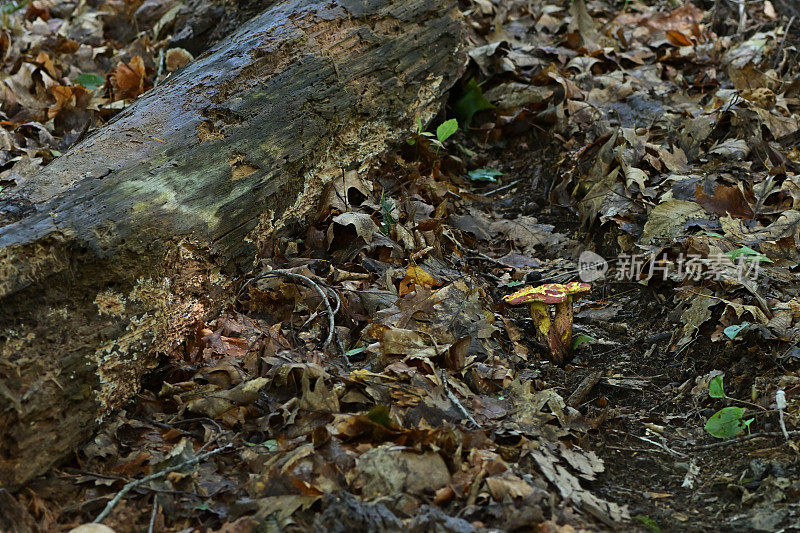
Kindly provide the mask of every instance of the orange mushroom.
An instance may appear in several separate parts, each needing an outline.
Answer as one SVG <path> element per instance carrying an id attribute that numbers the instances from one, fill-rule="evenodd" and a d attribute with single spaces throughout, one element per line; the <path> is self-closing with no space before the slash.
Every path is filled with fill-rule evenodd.
<path id="1" fill-rule="evenodd" d="M 566 284 L 549 283 L 536 287 L 527 287 L 504 297 L 504 301 L 511 305 L 530 304 L 530 314 L 537 328 L 537 336 L 540 342 L 550 349 L 552 360 L 557 364 L 561 364 L 571 355 L 572 347 L 572 326 L 573 314 L 572 303 L 574 298 L 589 291 L 590 287 L 587 283 L 573 282 Z M 549 305 L 555 303 L 555 318 L 551 321 Z"/>

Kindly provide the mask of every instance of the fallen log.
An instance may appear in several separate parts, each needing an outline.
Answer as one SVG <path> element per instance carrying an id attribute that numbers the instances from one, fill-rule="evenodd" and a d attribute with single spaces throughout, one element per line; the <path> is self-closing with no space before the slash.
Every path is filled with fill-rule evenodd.
<path id="1" fill-rule="evenodd" d="M 136 394 L 142 376 L 156 365 L 158 355 L 172 351 L 201 320 L 212 319 L 257 258 L 271 255 L 275 236 L 305 223 L 326 183 L 350 170 L 364 170 L 371 159 L 409 130 L 416 116 L 427 122 L 439 111 L 443 96 L 461 74 L 464 64 L 461 22 L 450 0 L 292 0 L 272 6 L 165 83 L 145 95 L 107 125 L 14 190 L 2 192 L 0 204 L 0 485 L 15 488 L 41 474 L 87 439 L 104 415 Z"/>

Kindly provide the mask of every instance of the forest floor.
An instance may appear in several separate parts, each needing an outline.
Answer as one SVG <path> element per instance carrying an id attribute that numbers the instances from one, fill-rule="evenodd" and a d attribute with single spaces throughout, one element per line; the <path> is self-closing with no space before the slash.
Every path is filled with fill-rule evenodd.
<path id="1" fill-rule="evenodd" d="M 437 120 L 425 127 L 409 122 L 408 140 L 375 162 L 368 176 L 349 172 L 331 184 L 314 223 L 294 240 L 277 242 L 274 255 L 251 274 L 225 314 L 174 349 L 127 408 L 110 416 L 96 436 L 63 465 L 0 504 L 21 530 L 64 531 L 95 519 L 123 488 L 151 474 L 117 501 L 103 522 L 117 531 L 444 531 L 517 530 L 768 531 L 800 529 L 800 282 L 800 21 L 787 2 L 732 2 L 476 1 L 459 5 L 469 26 L 470 67 Z M 3 5 L 0 187 L 13 187 L 204 49 L 231 20 L 223 6 L 142 1 L 93 3 L 41 0 Z M 555 365 L 526 308 L 504 304 L 503 297 L 527 285 L 581 281 L 591 282 L 591 292 L 575 303 L 572 359 Z M 586 260 L 607 260 L 607 271 L 590 271 Z M 334 334 L 330 337 L 327 304 L 336 312 Z M 455 118 L 461 128 L 448 138 L 448 120 Z"/>

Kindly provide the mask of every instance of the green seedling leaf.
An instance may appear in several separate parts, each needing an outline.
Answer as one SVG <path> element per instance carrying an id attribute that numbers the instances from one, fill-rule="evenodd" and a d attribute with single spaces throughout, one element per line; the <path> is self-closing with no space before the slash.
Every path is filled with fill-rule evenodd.
<path id="1" fill-rule="evenodd" d="M 497 182 L 496 176 L 501 176 L 502 172 L 498 170 L 489 168 L 482 168 L 473 170 L 468 173 L 469 176 L 472 181 L 480 181 Z"/>
<path id="2" fill-rule="evenodd" d="M 469 126 L 475 113 L 482 110 L 495 108 L 483 95 L 481 89 L 473 77 L 467 84 L 464 93 L 454 105 L 453 111 L 459 122 L 465 129 Z"/>
<path id="3" fill-rule="evenodd" d="M 76 78 L 76 82 L 78 83 L 87 89 L 91 90 L 95 90 L 99 88 L 105 84 L 105 78 L 92 74 L 87 73 L 83 73 Z"/>
<path id="4" fill-rule="evenodd" d="M 596 339 L 590 336 L 582 334 L 578 334 L 573 339 L 573 349 L 576 349 L 583 344 L 588 343 L 595 342 Z"/>
<path id="5" fill-rule="evenodd" d="M 512 281 L 507 283 L 506 286 L 509 287 L 514 287 L 522 285 L 526 282 L 523 281 L 521 280 L 519 281 Z"/>
<path id="6" fill-rule="evenodd" d="M 384 191 L 383 193 L 382 191 L 380 199 L 381 209 L 383 216 L 383 220 L 381 228 L 381 232 L 386 236 L 388 236 L 391 229 L 397 222 L 391 214 L 395 207 L 386 199 Z"/>
<path id="7" fill-rule="evenodd" d="M 723 376 L 720 375 L 713 378 L 709 384 L 709 396 L 713 398 L 725 398 L 726 396 L 724 391 L 723 380 Z"/>
<path id="8" fill-rule="evenodd" d="M 50 153 L 55 157 L 59 157 L 63 154 L 59 151 L 54 149 L 50 149 Z"/>
<path id="9" fill-rule="evenodd" d="M 772 263 L 773 261 L 768 258 L 764 255 L 746 246 L 742 246 L 741 248 L 727 252 L 732 261 L 736 261 L 739 257 L 744 256 L 751 260 L 756 260 L 760 262 L 767 262 Z"/>
<path id="10" fill-rule="evenodd" d="M 366 416 L 371 421 L 386 428 L 390 428 L 391 424 L 390 416 L 388 407 L 385 405 L 378 405 L 369 411 Z"/>
<path id="11" fill-rule="evenodd" d="M 361 345 L 361 347 L 354 348 L 345 352 L 344 356 L 348 357 L 362 353 L 365 351 L 365 347 Z"/>
<path id="12" fill-rule="evenodd" d="M 466 155 L 469 157 L 474 157 L 472 156 L 478 155 L 475 152 L 467 148 L 461 144 L 457 142 L 457 147 Z"/>
<path id="13" fill-rule="evenodd" d="M 736 436 L 744 431 L 744 430 L 753 421 L 743 422 L 742 418 L 745 410 L 739 407 L 732 406 L 721 409 L 709 418 L 705 425 L 705 430 L 714 437 L 722 439 L 731 438 Z"/>
<path id="14" fill-rule="evenodd" d="M 439 142 L 442 143 L 451 136 L 458 130 L 458 123 L 457 119 L 449 119 L 438 126 L 436 132 L 436 137 Z"/>
<path id="15" fill-rule="evenodd" d="M 723 329 L 723 333 L 731 340 L 735 339 L 740 332 L 750 325 L 750 323 L 746 321 L 741 324 L 729 326 Z"/>
<path id="16" fill-rule="evenodd" d="M 10 2 L 5 4 L 0 7 L 3 13 L 10 14 L 14 13 L 18 11 L 26 6 L 28 2 L 27 0 L 19 2 Z"/>
<path id="17" fill-rule="evenodd" d="M 638 521 L 644 526 L 652 533 L 661 533 L 661 529 L 657 522 L 653 519 L 646 515 L 639 515 L 633 518 Z"/>

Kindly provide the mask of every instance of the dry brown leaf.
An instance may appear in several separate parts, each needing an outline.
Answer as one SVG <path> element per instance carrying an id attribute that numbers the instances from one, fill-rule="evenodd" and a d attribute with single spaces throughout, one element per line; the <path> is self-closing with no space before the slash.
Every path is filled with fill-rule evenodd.
<path id="1" fill-rule="evenodd" d="M 707 211 L 720 215 L 728 215 L 735 218 L 753 218 L 753 212 L 740 189 L 736 187 L 719 184 L 716 185 L 713 195 L 709 196 L 699 183 L 696 187 L 695 196 L 697 203 L 701 205 Z"/>
<path id="2" fill-rule="evenodd" d="M 115 99 L 134 99 L 146 90 L 150 88 L 146 74 L 146 69 L 142 57 L 137 55 L 132 58 L 129 63 L 119 63 L 111 76 L 111 80 L 114 91 Z"/>
<path id="3" fill-rule="evenodd" d="M 686 46 L 693 46 L 692 41 L 682 33 L 676 30 L 666 30 L 666 39 L 673 45 L 681 47 Z"/>
<path id="4" fill-rule="evenodd" d="M 402 297 L 414 291 L 417 286 L 429 289 L 441 286 L 442 282 L 436 279 L 421 267 L 412 263 L 408 266 L 405 277 L 400 283 L 398 290 L 398 294 Z"/>

